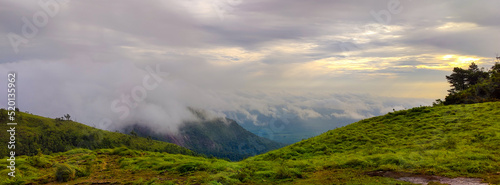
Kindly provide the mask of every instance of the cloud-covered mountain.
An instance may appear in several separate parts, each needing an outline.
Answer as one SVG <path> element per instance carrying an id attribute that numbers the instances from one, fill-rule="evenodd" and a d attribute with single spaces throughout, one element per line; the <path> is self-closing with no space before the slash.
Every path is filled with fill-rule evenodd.
<path id="1" fill-rule="evenodd" d="M 189 111 L 200 120 L 196 121 L 186 122 L 181 125 L 177 133 L 161 132 L 154 131 L 155 128 L 150 127 L 145 124 L 135 124 L 124 128 L 122 132 L 136 134 L 140 136 L 147 137 L 157 140 L 164 141 L 176 144 L 180 146 L 185 147 L 196 152 L 211 156 L 233 160 L 240 160 L 252 156 L 280 148 L 286 145 L 264 138 L 260 137 L 246 130 L 233 120 L 225 118 L 211 118 L 205 111 L 189 108 Z"/>

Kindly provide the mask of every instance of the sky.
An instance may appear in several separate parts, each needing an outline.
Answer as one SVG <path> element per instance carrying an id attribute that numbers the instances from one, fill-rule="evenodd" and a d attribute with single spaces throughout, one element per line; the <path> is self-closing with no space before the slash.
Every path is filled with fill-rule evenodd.
<path id="1" fill-rule="evenodd" d="M 126 124 L 141 123 L 157 126 L 158 130 L 174 132 L 182 122 L 194 119 L 186 107 L 201 109 L 215 117 L 229 117 L 243 123 L 258 125 L 270 125 L 258 117 L 280 118 L 293 116 L 302 120 L 321 119 L 325 124 L 343 118 L 357 120 L 383 114 L 389 111 L 431 104 L 433 100 L 445 97 L 450 87 L 445 78 L 454 67 L 467 67 L 472 61 L 485 69 L 493 65 L 496 53 L 500 52 L 500 1 L 494 0 L 467 1 L 463 0 L 421 1 L 404 0 L 356 1 L 311 0 L 178 0 L 159 1 L 41 0 L 0 0 L 0 73 L 4 76 L 11 71 L 18 73 L 17 103 L 21 110 L 49 117 L 59 117 L 68 112 L 76 120 L 95 127 L 112 130 Z M 7 98 L 0 98 L 0 104 L 5 107 Z M 0 80 L 0 85 L 6 87 L 6 80 Z M 0 91 L 0 97 L 6 97 L 6 91 Z M 332 125 L 320 129 L 331 129 Z"/>

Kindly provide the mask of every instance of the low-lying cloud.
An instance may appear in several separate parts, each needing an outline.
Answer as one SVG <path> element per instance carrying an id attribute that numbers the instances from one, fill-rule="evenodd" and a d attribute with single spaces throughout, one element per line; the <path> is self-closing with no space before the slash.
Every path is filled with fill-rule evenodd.
<path id="1" fill-rule="evenodd" d="M 54 5 L 50 11 L 36 2 L 0 0 L 0 75 L 12 71 L 18 72 L 18 101 L 20 109 L 44 116 L 59 117 L 68 112 L 76 120 L 92 126 L 112 130 L 138 123 L 151 125 L 158 131 L 175 132 L 182 122 L 196 119 L 187 108 L 203 109 L 215 117 L 229 117 L 241 123 L 264 126 L 274 119 L 292 120 L 315 127 L 330 129 L 332 120 L 340 119 L 347 122 L 387 113 L 394 110 L 429 104 L 435 99 L 444 97 L 449 87 L 444 77 L 455 66 L 463 67 L 474 61 L 483 67 L 490 66 L 499 45 L 498 2 L 494 0 L 473 1 L 400 1 L 401 12 L 393 13 L 383 22 L 372 14 L 387 11 L 389 1 L 303 1 L 299 0 L 253 1 L 204 0 L 181 1 L 142 1 L 122 0 L 118 3 L 113 1 L 39 1 Z M 30 24 L 38 29 L 36 34 L 26 34 Z M 14 43 L 9 35 L 19 35 L 22 42 Z M 6 80 L 0 80 L 0 86 L 5 86 Z M 0 97 L 6 97 L 5 91 L 0 91 Z M 6 99 L 0 98 L 0 102 L 5 106 Z"/>
<path id="2" fill-rule="evenodd" d="M 115 62 L 94 62 L 84 58 L 73 58 L 71 62 L 65 61 L 31 61 L 3 64 L 0 72 L 5 74 L 10 71 L 16 71 L 18 75 L 18 102 L 20 110 L 54 118 L 69 113 L 74 120 L 96 127 L 114 131 L 133 124 L 141 124 L 150 126 L 159 132 L 176 132 L 179 126 L 184 122 L 198 120 L 187 108 L 191 107 L 207 111 L 211 117 L 228 117 L 241 122 L 250 122 L 256 125 L 265 125 L 269 123 L 259 121 L 259 115 L 279 119 L 292 117 L 300 120 L 321 119 L 326 121 L 338 118 L 347 118 L 356 120 L 386 113 L 396 109 L 401 109 L 431 103 L 425 99 L 403 99 L 383 98 L 366 94 L 299 93 L 279 92 L 229 90 L 218 86 L 212 88 L 202 87 L 187 82 L 160 64 L 139 64 L 125 61 Z M 231 116 L 235 113 L 245 116 Z"/>

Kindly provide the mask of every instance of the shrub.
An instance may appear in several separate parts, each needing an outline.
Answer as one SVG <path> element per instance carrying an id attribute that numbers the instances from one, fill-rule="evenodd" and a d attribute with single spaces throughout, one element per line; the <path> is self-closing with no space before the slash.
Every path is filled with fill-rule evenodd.
<path id="1" fill-rule="evenodd" d="M 18 178 L 9 178 L 4 181 L 0 181 L 2 183 L 0 184 L 16 185 L 22 185 L 27 183 L 25 181 Z"/>
<path id="2" fill-rule="evenodd" d="M 349 160 L 342 165 L 341 166 L 341 167 L 348 168 L 364 167 L 368 167 L 369 165 L 369 163 L 363 160 L 357 159 L 351 159 Z"/>
<path id="3" fill-rule="evenodd" d="M 281 166 L 283 167 L 279 167 L 276 173 L 275 178 L 278 179 L 298 178 L 302 178 L 303 177 L 302 174 L 298 169 L 294 168 L 289 168 L 285 166 Z"/>
<path id="4" fill-rule="evenodd" d="M 307 152 L 307 150 L 302 147 L 296 147 L 295 150 L 297 152 L 300 154 L 303 154 Z"/>
<path id="5" fill-rule="evenodd" d="M 153 169 L 160 171 L 164 171 L 172 169 L 172 168 L 174 165 L 175 164 L 167 163 L 162 163 L 158 165 Z"/>
<path id="6" fill-rule="evenodd" d="M 277 174 L 273 171 L 258 171 L 254 174 L 259 177 L 269 178 L 274 176 Z"/>
<path id="7" fill-rule="evenodd" d="M 128 156 L 137 156 L 140 154 L 137 151 L 131 150 L 125 147 L 118 147 L 120 148 L 115 148 L 112 153 L 113 155 Z"/>
<path id="8" fill-rule="evenodd" d="M 47 168 L 52 166 L 52 163 L 51 163 L 46 159 L 40 156 L 33 156 L 28 158 L 28 162 L 31 166 L 39 168 Z"/>
<path id="9" fill-rule="evenodd" d="M 406 162 L 407 161 L 403 159 L 400 157 L 394 156 L 390 156 L 386 158 L 382 161 L 382 164 L 391 164 L 404 168 L 411 168 L 414 167 L 410 164 Z"/>
<path id="10" fill-rule="evenodd" d="M 396 171 L 398 168 L 398 166 L 393 164 L 384 164 L 380 166 L 376 169 L 378 170 L 387 171 Z"/>
<path id="11" fill-rule="evenodd" d="M 225 185 L 240 184 L 241 182 L 236 179 L 233 179 L 229 177 L 223 176 L 219 176 L 218 177 L 214 178 L 215 179 L 211 181 L 207 183 L 209 184 L 212 185 Z"/>
<path id="12" fill-rule="evenodd" d="M 193 171 L 201 171 L 206 170 L 207 167 L 201 163 L 195 162 L 190 162 L 185 164 L 184 164 L 178 167 L 177 168 L 176 170 L 180 173 L 185 173 Z"/>
<path id="13" fill-rule="evenodd" d="M 231 178 L 237 179 L 241 182 L 245 182 L 253 176 L 254 176 L 255 172 L 252 170 L 248 168 L 243 168 L 239 170 L 237 174 L 231 176 Z"/>
<path id="14" fill-rule="evenodd" d="M 457 143 L 458 143 L 457 139 L 453 138 L 447 138 L 442 144 L 444 148 L 449 149 L 456 149 Z"/>
<path id="15" fill-rule="evenodd" d="M 215 181 L 211 181 L 207 183 L 210 185 L 222 185 L 222 183 Z"/>
<path id="16" fill-rule="evenodd" d="M 176 183 L 172 181 L 169 180 L 162 183 L 164 185 L 175 185 Z"/>
<path id="17" fill-rule="evenodd" d="M 83 167 L 75 167 L 75 176 L 78 177 L 82 177 L 89 176 L 91 173 L 91 166 L 89 165 L 87 165 Z"/>
<path id="18" fill-rule="evenodd" d="M 65 164 L 58 164 L 57 167 L 56 171 L 56 175 L 57 181 L 62 182 L 66 182 L 74 178 L 75 176 L 75 170 L 70 167 L 69 165 Z"/>
<path id="19" fill-rule="evenodd" d="M 77 148 L 75 149 L 74 149 L 64 152 L 66 155 L 71 155 L 83 153 L 85 154 L 90 153 L 92 153 L 92 150 L 81 148 Z"/>

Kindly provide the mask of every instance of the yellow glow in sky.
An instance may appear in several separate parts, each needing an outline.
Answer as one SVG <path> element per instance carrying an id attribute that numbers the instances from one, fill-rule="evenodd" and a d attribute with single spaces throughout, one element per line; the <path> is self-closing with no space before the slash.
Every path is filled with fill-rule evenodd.
<path id="1" fill-rule="evenodd" d="M 446 55 L 442 57 L 444 61 L 445 60 L 448 60 L 454 57 L 454 55 Z"/>
<path id="2" fill-rule="evenodd" d="M 478 27 L 477 24 L 473 23 L 465 22 L 448 22 L 438 27 L 437 26 L 437 30 L 444 31 L 458 31 L 470 29 L 476 28 Z"/>
<path id="3" fill-rule="evenodd" d="M 477 63 L 481 58 L 476 57 L 472 56 L 462 56 L 450 55 L 446 55 L 442 57 L 442 60 L 449 61 L 448 64 L 448 66 L 453 67 L 465 67 L 469 66 L 472 62 L 476 62 Z"/>

